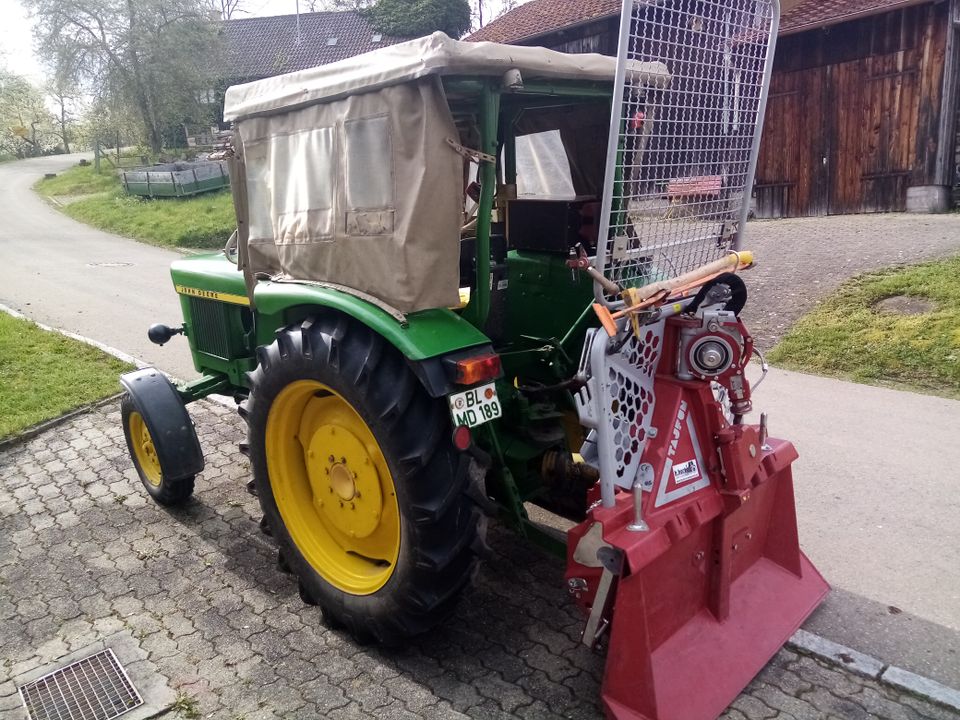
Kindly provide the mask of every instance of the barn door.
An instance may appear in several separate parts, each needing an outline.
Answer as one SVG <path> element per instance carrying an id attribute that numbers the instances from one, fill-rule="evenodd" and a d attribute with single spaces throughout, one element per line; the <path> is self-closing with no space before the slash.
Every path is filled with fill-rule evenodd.
<path id="1" fill-rule="evenodd" d="M 910 183 L 919 109 L 919 66 L 916 52 L 902 51 L 834 65 L 828 74 L 831 116 L 829 159 L 830 170 L 829 191 L 829 214 L 900 211 L 905 210 L 906 190 Z"/>
<path id="2" fill-rule="evenodd" d="M 774 74 L 755 188 L 757 216 L 762 217 L 787 217 L 905 210 L 906 189 L 911 183 L 920 118 L 921 53 L 915 48 L 824 66 Z"/>
<path id="3" fill-rule="evenodd" d="M 768 104 L 762 149 L 758 163 L 755 190 L 757 216 L 765 218 L 791 217 L 827 214 L 829 201 L 828 134 L 825 129 L 826 121 L 825 74 L 823 67 L 774 73 Z"/>

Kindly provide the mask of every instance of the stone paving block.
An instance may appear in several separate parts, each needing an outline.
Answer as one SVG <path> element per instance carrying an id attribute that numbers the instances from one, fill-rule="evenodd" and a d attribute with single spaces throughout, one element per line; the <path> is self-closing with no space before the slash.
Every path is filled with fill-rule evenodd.
<path id="1" fill-rule="evenodd" d="M 420 716 L 410 712 L 403 705 L 400 701 L 395 700 L 391 703 L 383 707 L 377 709 L 376 717 L 380 720 L 420 720 Z"/>
<path id="2" fill-rule="evenodd" d="M 185 508 L 166 510 L 149 502 L 127 457 L 115 403 L 67 421 L 55 431 L 60 444 L 52 446 L 45 435 L 0 453 L 0 659 L 0 683 L 43 665 L 44 660 L 124 632 L 148 659 L 136 662 L 198 703 L 204 718 L 219 720 L 361 718 L 462 720 L 466 718 L 600 719 L 599 690 L 605 659 L 578 644 L 582 619 L 563 591 L 563 564 L 493 525 L 489 534 L 494 553 L 449 623 L 398 651 L 359 646 L 345 634 L 323 627 L 318 609 L 300 603 L 294 579 L 277 569 L 275 546 L 258 531 L 259 503 L 244 491 L 250 465 L 234 451 L 245 432 L 234 411 L 203 401 L 191 406 L 208 460 L 194 499 Z M 960 716 L 892 691 L 868 680 L 787 650 L 780 653 L 724 716 L 730 720 L 852 718 L 960 720 Z M 11 695 L 0 686 L 0 715 L 7 720 Z"/>
<path id="3" fill-rule="evenodd" d="M 786 715 L 797 719 L 810 717 L 816 714 L 814 707 L 800 697 L 790 695 L 779 688 L 762 682 L 755 682 L 751 687 L 750 694 L 768 707 L 779 712 L 780 716 Z"/>
<path id="4" fill-rule="evenodd" d="M 336 709 L 330 712 L 328 716 L 331 720 L 368 720 L 377 716 L 363 711 L 359 703 L 351 702 L 347 705 Z"/>
<path id="5" fill-rule="evenodd" d="M 437 698 L 428 688 L 421 683 L 406 675 L 401 674 L 384 682 L 384 686 L 391 694 L 395 698 L 401 701 L 407 709 L 414 713 L 419 713 L 429 706 L 436 704 Z"/>
<path id="6" fill-rule="evenodd" d="M 745 693 L 735 700 L 731 707 L 752 720 L 768 720 L 776 717 L 780 711 L 769 706 L 762 700 L 751 693 Z"/>
<path id="7" fill-rule="evenodd" d="M 936 706 L 925 700 L 915 697 L 910 694 L 904 693 L 899 696 L 899 702 L 905 706 L 910 707 L 917 711 L 920 717 L 930 720 L 956 720 L 958 714 L 954 711 L 943 706 Z"/>
<path id="8" fill-rule="evenodd" d="M 469 717 L 456 710 L 447 703 L 443 702 L 439 702 L 424 709 L 422 716 L 425 720 L 465 720 Z"/>

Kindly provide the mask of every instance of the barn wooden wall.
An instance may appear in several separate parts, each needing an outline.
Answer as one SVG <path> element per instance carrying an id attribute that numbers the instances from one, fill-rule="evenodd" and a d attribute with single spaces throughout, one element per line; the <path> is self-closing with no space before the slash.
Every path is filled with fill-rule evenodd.
<path id="1" fill-rule="evenodd" d="M 567 29 L 536 38 L 523 44 L 536 45 L 541 45 L 557 51 L 571 53 L 598 53 L 613 56 L 617 56 L 619 35 L 619 16 L 608 18 Z"/>
<path id="2" fill-rule="evenodd" d="M 757 216 L 780 217 L 905 210 L 908 186 L 936 184 L 936 160 L 950 3 L 940 2 L 906 8 L 824 29 L 783 36 L 779 40 L 764 137 L 756 178 Z M 542 36 L 531 42 L 567 52 L 597 52 L 615 56 L 617 49 L 619 18 L 614 17 Z"/>
<path id="3" fill-rule="evenodd" d="M 936 184 L 936 159 L 948 18 L 948 3 L 917 6 L 820 30 L 780 38 L 756 185 L 758 216 L 776 217 L 904 210 L 907 186 Z"/>

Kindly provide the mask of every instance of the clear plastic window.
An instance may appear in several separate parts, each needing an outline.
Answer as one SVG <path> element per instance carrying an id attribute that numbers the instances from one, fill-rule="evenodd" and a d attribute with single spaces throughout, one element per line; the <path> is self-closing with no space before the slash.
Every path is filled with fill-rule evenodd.
<path id="1" fill-rule="evenodd" d="M 314 209 L 329 209 L 333 207 L 335 174 L 330 172 L 316 172 L 316 168 L 335 168 L 334 141 L 335 137 L 334 128 L 328 127 L 272 137 L 270 141 L 270 169 L 274 182 L 272 197 L 275 212 L 279 214 Z"/>
<path id="2" fill-rule="evenodd" d="M 249 237 L 251 241 L 262 240 L 273 240 L 273 231 L 271 207 L 271 195 L 269 183 L 269 166 L 267 162 L 267 156 L 270 145 L 266 142 L 260 142 L 244 146 L 245 162 L 247 178 L 247 195 L 249 219 Z"/>
<path id="3" fill-rule="evenodd" d="M 345 144 L 346 196 L 348 208 L 355 210 L 391 209 L 394 203 L 393 182 L 393 158 L 390 131 L 390 120 L 386 115 L 348 121 L 344 125 L 346 139 Z"/>
<path id="4" fill-rule="evenodd" d="M 576 197 L 569 163 L 559 129 L 519 136 L 516 139 L 517 190 L 519 197 L 547 197 L 555 199 L 568 199 Z"/>
<path id="5" fill-rule="evenodd" d="M 333 211 L 336 174 L 331 172 L 317 172 L 317 168 L 335 168 L 335 129 L 329 126 L 270 138 L 270 172 L 273 183 L 270 194 L 274 215 L 276 219 L 275 238 L 277 242 L 300 242 L 333 238 Z"/>

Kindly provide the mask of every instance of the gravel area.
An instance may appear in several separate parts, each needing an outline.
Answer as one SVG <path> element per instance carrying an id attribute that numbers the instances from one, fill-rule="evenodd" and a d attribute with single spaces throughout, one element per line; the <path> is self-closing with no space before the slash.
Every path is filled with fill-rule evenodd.
<path id="1" fill-rule="evenodd" d="M 943 215 L 886 214 L 878 215 L 854 215 L 750 222 L 744 248 L 755 251 L 757 266 L 744 275 L 751 295 L 743 317 L 753 333 L 758 346 L 764 350 L 772 348 L 797 320 L 845 280 L 861 273 L 900 264 L 914 263 L 960 253 L 960 213 Z"/>

